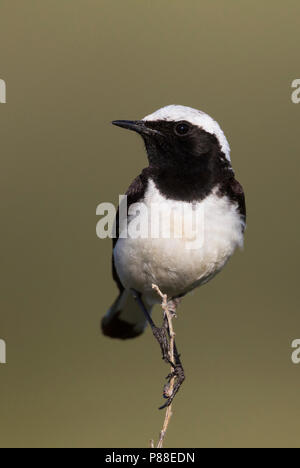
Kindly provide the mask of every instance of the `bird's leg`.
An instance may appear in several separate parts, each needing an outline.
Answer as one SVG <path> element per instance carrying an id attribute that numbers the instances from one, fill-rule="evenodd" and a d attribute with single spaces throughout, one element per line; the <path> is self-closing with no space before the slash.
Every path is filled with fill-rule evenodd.
<path id="1" fill-rule="evenodd" d="M 148 311 L 143 301 L 140 293 L 133 289 L 132 288 L 132 293 L 135 300 L 136 300 L 144 314 L 146 319 L 148 322 L 152 330 L 154 336 L 158 342 L 160 346 L 162 354 L 162 358 L 164 361 L 173 365 L 170 360 L 169 354 L 169 346 L 168 333 L 166 325 L 165 317 L 164 319 L 163 326 L 159 328 L 154 323 L 151 316 Z"/>
<path id="2" fill-rule="evenodd" d="M 140 293 L 132 289 L 131 291 L 135 300 L 136 300 L 144 314 L 152 330 L 153 335 L 157 340 L 160 346 L 163 360 L 171 365 L 173 371 L 166 377 L 168 381 L 164 388 L 163 395 L 168 401 L 158 409 L 164 409 L 170 405 L 180 388 L 185 379 L 184 371 L 178 351 L 174 339 L 174 358 L 175 362 L 172 362 L 170 358 L 171 355 L 170 350 L 170 333 L 168 319 L 166 313 L 164 315 L 162 327 L 158 327 L 156 326 L 143 301 Z M 168 311 L 172 316 L 172 318 L 176 317 L 176 310 L 180 302 L 180 298 L 176 298 L 168 301 Z M 175 382 L 171 392 L 170 389 L 170 381 L 175 378 Z"/>
<path id="3" fill-rule="evenodd" d="M 185 375 L 181 360 L 178 351 L 175 340 L 174 341 L 174 357 L 175 363 L 170 362 L 173 369 L 173 371 L 166 377 L 168 381 L 164 388 L 163 396 L 168 400 L 164 405 L 159 408 L 164 409 L 170 405 L 185 379 Z M 172 315 L 172 317 L 176 317 L 176 311 L 181 299 L 179 298 L 169 300 L 168 305 L 168 310 Z M 171 380 L 175 378 L 175 382 L 171 392 L 170 386 Z M 169 340 L 170 338 L 170 331 L 168 325 L 168 320 L 166 326 L 168 330 Z"/>

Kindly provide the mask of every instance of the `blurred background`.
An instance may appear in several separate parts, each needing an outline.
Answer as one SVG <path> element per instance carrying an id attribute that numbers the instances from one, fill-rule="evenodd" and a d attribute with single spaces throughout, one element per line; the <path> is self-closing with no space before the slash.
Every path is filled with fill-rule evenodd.
<path id="1" fill-rule="evenodd" d="M 231 144 L 234 169 L 247 194 L 248 224 L 244 252 L 237 253 L 220 276 L 185 299 L 178 313 L 176 332 L 188 378 L 174 403 L 174 414 L 166 439 L 165 447 L 299 447 L 300 399 L 300 365 L 291 364 L 291 341 L 300 337 L 299 237 L 299 128 L 300 106 L 291 102 L 291 82 L 299 76 L 299 2 L 212 0 L 142 0 L 111 1 L 101 0 L 0 0 L 0 77 L 7 83 L 7 104 L 0 104 L 1 169 L 0 174 L 1 254 L 0 337 L 7 342 L 7 365 L 0 365 L 0 446 L 9 447 L 148 447 L 150 438 L 157 438 L 165 414 L 157 410 L 162 401 L 162 380 L 168 371 L 149 330 L 140 339 L 124 342 L 107 339 L 100 334 L 99 321 L 118 293 L 111 277 L 111 241 L 96 238 L 96 206 L 103 201 L 115 202 L 147 162 L 142 142 L 136 135 L 118 130 L 109 123 L 114 119 L 138 119 L 167 104 L 183 104 L 204 110 L 218 120 Z"/>

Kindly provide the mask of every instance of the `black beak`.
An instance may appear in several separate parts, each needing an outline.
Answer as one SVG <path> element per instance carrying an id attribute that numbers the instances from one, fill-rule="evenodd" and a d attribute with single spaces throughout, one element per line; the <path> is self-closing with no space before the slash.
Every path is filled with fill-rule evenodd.
<path id="1" fill-rule="evenodd" d="M 134 131 L 142 135 L 159 135 L 163 135 L 158 131 L 147 126 L 147 122 L 143 121 L 133 121 L 121 120 L 117 120 L 112 122 L 112 124 L 129 130 Z"/>

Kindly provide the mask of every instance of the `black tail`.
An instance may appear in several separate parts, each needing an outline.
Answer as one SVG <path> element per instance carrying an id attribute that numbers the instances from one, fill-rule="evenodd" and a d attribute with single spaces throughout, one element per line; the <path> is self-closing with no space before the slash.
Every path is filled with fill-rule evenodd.
<path id="1" fill-rule="evenodd" d="M 103 318 L 101 324 L 103 334 L 112 338 L 125 339 L 134 338 L 142 334 L 147 324 L 146 320 L 142 311 L 130 292 L 125 289 L 119 296 Z M 151 307 L 148 307 L 149 313 L 151 313 Z"/>

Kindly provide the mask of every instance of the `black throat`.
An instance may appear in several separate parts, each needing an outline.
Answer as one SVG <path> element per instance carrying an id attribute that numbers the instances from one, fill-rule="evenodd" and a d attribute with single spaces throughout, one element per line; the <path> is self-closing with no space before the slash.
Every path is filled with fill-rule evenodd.
<path id="1" fill-rule="evenodd" d="M 230 163 L 223 152 L 218 139 L 214 134 L 209 133 L 203 129 L 188 122 L 152 121 L 146 121 L 147 132 L 143 136 L 149 160 L 149 167 L 144 171 L 144 177 L 151 178 L 162 195 L 170 199 L 192 202 L 201 200 L 211 193 L 216 186 L 221 185 L 234 178 L 234 174 Z"/>
<path id="2" fill-rule="evenodd" d="M 198 201 L 202 200 L 212 192 L 215 187 L 222 187 L 228 184 L 229 180 L 234 180 L 234 174 L 231 165 L 220 148 L 218 143 L 214 143 L 206 154 L 196 158 L 191 156 L 183 157 L 179 160 L 173 159 L 171 164 L 155 164 L 155 162 L 150 162 L 150 166 L 143 171 L 144 176 L 153 180 L 160 193 L 168 199 L 179 200 L 189 202 Z"/>

